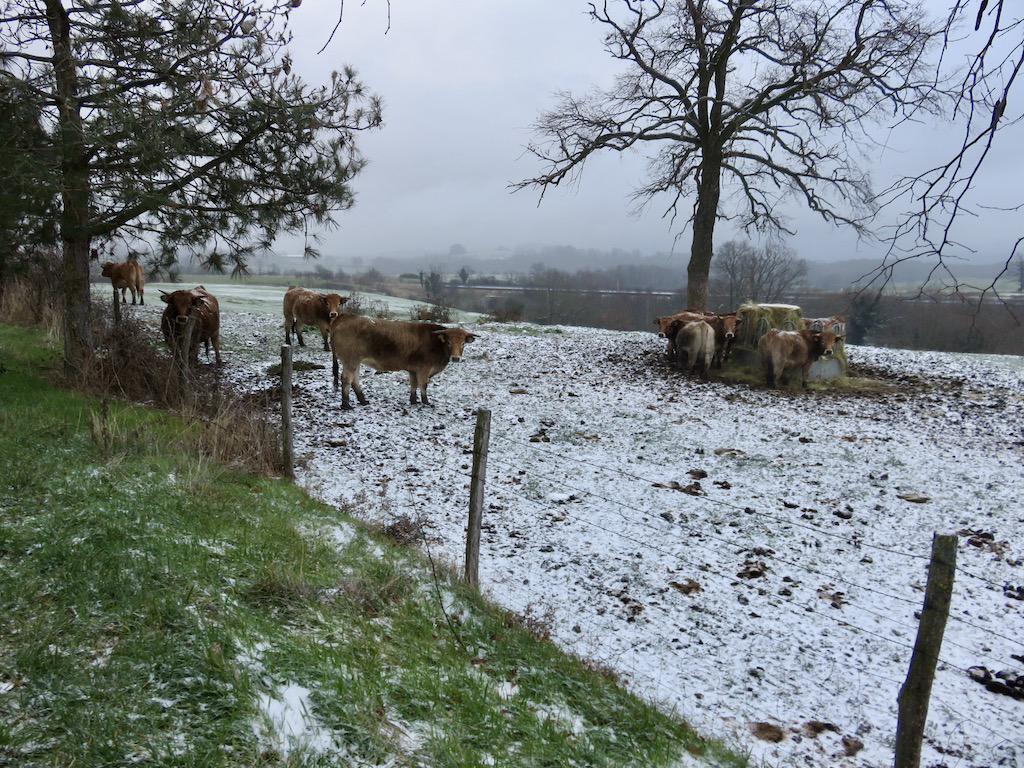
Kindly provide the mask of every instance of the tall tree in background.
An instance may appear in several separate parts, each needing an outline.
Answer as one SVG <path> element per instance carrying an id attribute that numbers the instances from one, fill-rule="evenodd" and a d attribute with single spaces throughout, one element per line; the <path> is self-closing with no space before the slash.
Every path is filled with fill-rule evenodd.
<path id="1" fill-rule="evenodd" d="M 542 140 L 528 147 L 546 166 L 544 173 L 514 185 L 542 189 L 577 179 L 590 156 L 603 150 L 647 152 L 649 178 L 633 192 L 638 208 L 663 195 L 669 199 L 665 214 L 674 222 L 679 215 L 692 229 L 687 302 L 691 308 L 706 309 L 715 225 L 720 218 L 762 231 L 788 232 L 780 205 L 793 196 L 830 222 L 850 225 L 862 233 L 873 211 L 871 186 L 855 155 L 874 119 L 897 118 L 929 101 L 935 80 L 922 58 L 936 33 L 926 24 L 919 2 L 892 0 L 621 0 L 591 6 L 590 16 L 606 29 L 605 48 L 625 66 L 612 87 L 580 97 L 563 93 L 556 108 L 540 117 L 534 128 Z M 723 194 L 723 180 L 736 195 Z"/>
<path id="2" fill-rule="evenodd" d="M 760 248 L 755 248 L 748 242 L 727 241 L 716 252 L 712 272 L 712 284 L 716 293 L 726 298 L 726 311 L 733 311 L 744 301 L 768 303 L 777 302 L 800 285 L 807 276 L 807 266 L 805 260 L 796 257 L 795 253 L 781 243 L 769 241 Z"/>
<path id="3" fill-rule="evenodd" d="M 89 258 L 94 242 L 118 238 L 152 252 L 150 268 L 170 270 L 180 257 L 191 256 L 207 267 L 245 271 L 248 258 L 283 232 L 308 232 L 309 225 L 331 225 L 333 212 L 348 208 L 354 200 L 349 183 L 365 164 L 354 142 L 357 132 L 381 125 L 380 105 L 350 71 L 333 74 L 329 84 L 311 88 L 291 73 L 287 16 L 295 2 L 236 0 L 21 0 L 0 0 L 1 93 L 16 92 L 37 115 L 50 153 L 19 169 L 20 182 L 39 185 L 58 210 L 55 229 L 63 254 L 64 344 L 66 373 L 76 373 L 91 350 L 89 283 Z"/>

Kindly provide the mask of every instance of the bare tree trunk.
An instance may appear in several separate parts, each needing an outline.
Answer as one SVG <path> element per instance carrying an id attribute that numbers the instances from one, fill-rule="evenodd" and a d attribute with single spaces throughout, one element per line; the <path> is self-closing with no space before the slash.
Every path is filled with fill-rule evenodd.
<path id="1" fill-rule="evenodd" d="M 713 239 L 720 197 L 720 181 L 722 160 L 721 151 L 708 149 L 701 164 L 701 177 L 698 184 L 697 207 L 693 220 L 693 235 L 690 260 L 688 266 L 687 309 L 706 310 L 709 298 L 709 276 L 713 254 Z"/>

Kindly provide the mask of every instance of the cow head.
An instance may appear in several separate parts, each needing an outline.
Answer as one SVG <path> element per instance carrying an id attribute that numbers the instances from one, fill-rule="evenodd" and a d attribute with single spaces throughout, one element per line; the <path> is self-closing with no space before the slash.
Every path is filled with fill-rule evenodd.
<path id="1" fill-rule="evenodd" d="M 669 316 L 663 316 L 654 318 L 654 324 L 658 326 L 659 329 L 658 338 L 666 338 L 668 335 L 667 330 L 676 318 L 671 315 Z"/>
<path id="2" fill-rule="evenodd" d="M 831 331 L 821 331 L 813 334 L 812 338 L 815 344 L 818 348 L 821 356 L 828 357 L 834 354 L 836 344 L 843 341 L 844 337 L 837 334 Z"/>
<path id="3" fill-rule="evenodd" d="M 190 290 L 179 290 L 169 293 L 161 291 L 161 299 L 171 307 L 175 322 L 181 324 L 186 323 L 191 312 L 194 307 L 202 306 L 205 302 L 203 296 Z"/>
<path id="4" fill-rule="evenodd" d="M 101 266 L 101 276 L 106 277 L 112 277 L 113 269 L 116 265 L 114 262 L 106 261 Z"/>
<path id="5" fill-rule="evenodd" d="M 463 358 L 464 345 L 470 343 L 475 340 L 476 336 L 460 328 L 446 328 L 432 332 L 438 337 L 448 350 L 450 362 L 461 362 Z"/>
<path id="6" fill-rule="evenodd" d="M 321 302 L 325 305 L 329 319 L 333 319 L 337 317 L 341 310 L 341 306 L 349 300 L 348 297 L 343 297 L 338 294 L 321 294 L 320 298 Z"/>
<path id="7" fill-rule="evenodd" d="M 742 319 L 735 314 L 720 315 L 719 317 L 725 329 L 725 338 L 730 339 L 735 338 L 736 333 L 742 323 Z"/>

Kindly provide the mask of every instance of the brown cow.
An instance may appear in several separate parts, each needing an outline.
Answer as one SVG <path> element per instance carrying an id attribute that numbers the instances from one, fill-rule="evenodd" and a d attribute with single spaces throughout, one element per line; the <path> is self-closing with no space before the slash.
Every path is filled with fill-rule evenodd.
<path id="1" fill-rule="evenodd" d="M 201 342 L 205 343 L 207 358 L 212 343 L 218 365 L 221 361 L 219 350 L 219 335 L 220 323 L 219 304 L 216 298 L 202 286 L 191 289 L 181 289 L 168 293 L 161 290 L 161 300 L 168 304 L 161 318 L 161 327 L 166 342 L 174 350 L 179 347 L 190 315 L 197 318 L 192 333 L 189 352 L 189 361 L 198 362 L 198 349 Z"/>
<path id="2" fill-rule="evenodd" d="M 429 404 L 426 390 L 429 379 L 444 370 L 448 362 L 461 362 L 465 345 L 477 337 L 460 328 L 450 328 L 436 324 L 373 319 L 343 312 L 331 325 L 330 344 L 333 355 L 334 387 L 338 388 L 339 360 L 342 366 L 342 408 L 351 409 L 349 391 L 353 389 L 361 405 L 367 405 L 359 380 L 361 363 L 365 363 L 378 371 L 408 371 L 410 379 L 410 404 L 417 404 L 417 390 L 424 405 Z"/>
<path id="3" fill-rule="evenodd" d="M 291 344 L 291 331 L 297 335 L 299 346 L 305 346 L 302 331 L 305 325 L 316 326 L 323 337 L 323 347 L 325 351 L 329 350 L 329 328 L 331 321 L 339 315 L 342 306 L 349 299 L 334 293 L 328 294 L 291 285 L 284 296 L 283 308 L 285 323 L 285 344 Z"/>
<path id="4" fill-rule="evenodd" d="M 676 365 L 691 375 L 695 374 L 706 380 L 715 354 L 715 331 L 708 322 L 701 320 L 688 322 L 682 319 L 678 319 L 668 326 L 666 332 L 674 341 L 677 353 Z"/>
<path id="5" fill-rule="evenodd" d="M 821 357 L 828 357 L 834 354 L 835 343 L 842 341 L 843 337 L 829 331 L 816 332 L 807 329 L 791 331 L 771 329 L 758 340 L 758 350 L 768 387 L 776 387 L 779 382 L 786 384 L 790 371 L 800 368 L 802 373 L 802 384 L 806 389 L 808 372 L 812 364 Z"/>
<path id="6" fill-rule="evenodd" d="M 716 315 L 712 326 L 715 332 L 715 354 L 713 367 L 720 368 L 729 359 L 737 331 L 742 323 L 742 319 L 735 312 L 724 315 Z"/>
<path id="7" fill-rule="evenodd" d="M 121 290 L 122 304 L 126 303 L 125 290 L 130 290 L 133 298 L 131 304 L 136 305 L 136 293 L 138 294 L 139 304 L 144 305 L 144 295 L 145 275 L 142 266 L 135 260 L 129 260 L 124 262 L 105 262 L 101 265 L 102 269 L 101 276 L 110 278 L 115 290 Z"/>

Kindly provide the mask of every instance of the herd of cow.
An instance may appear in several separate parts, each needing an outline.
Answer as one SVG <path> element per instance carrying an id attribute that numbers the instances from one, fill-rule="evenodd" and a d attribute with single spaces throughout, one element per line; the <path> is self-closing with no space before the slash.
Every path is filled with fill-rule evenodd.
<path id="1" fill-rule="evenodd" d="M 368 404 L 360 383 L 360 370 L 363 363 L 380 372 L 407 371 L 410 384 L 409 402 L 428 404 L 427 383 L 451 362 L 461 362 L 465 346 L 477 337 L 463 329 L 426 322 L 410 322 L 371 318 L 341 311 L 348 298 L 290 285 L 283 300 L 285 343 L 290 344 L 293 333 L 302 347 L 304 326 L 317 327 L 322 337 L 324 350 L 332 353 L 334 388 L 339 388 L 339 363 L 343 409 L 351 409 L 350 391 L 354 391 L 360 405 Z M 728 360 L 743 318 L 737 313 L 724 314 L 687 310 L 654 319 L 661 338 L 667 338 L 669 359 L 682 370 L 705 379 L 710 368 L 719 368 Z M 785 382 L 791 372 L 800 369 L 804 388 L 811 365 L 820 358 L 832 356 L 843 336 L 824 328 L 840 317 L 822 321 L 805 321 L 808 328 L 790 331 L 771 329 L 758 340 L 758 353 L 769 388 Z M 202 286 L 161 293 L 161 300 L 167 304 L 160 321 L 164 339 L 172 349 L 180 348 L 185 330 L 194 317 L 187 359 L 197 363 L 199 346 L 204 343 L 207 357 L 212 346 L 219 364 L 220 314 L 217 298 Z M 104 262 L 102 270 L 126 304 L 125 291 L 130 289 L 133 303 L 144 304 L 144 270 L 136 261 Z"/>
<path id="2" fill-rule="evenodd" d="M 668 356 L 675 366 L 693 375 L 706 379 L 710 368 L 720 368 L 729 358 L 737 331 L 744 320 L 738 313 L 720 314 L 695 310 L 683 310 L 667 316 L 656 317 L 653 323 L 659 327 L 659 336 L 668 340 Z M 825 330 L 843 325 L 843 318 L 832 317 L 820 320 L 805 319 L 806 328 L 797 330 L 770 329 L 758 338 L 757 349 L 767 386 L 775 388 L 779 383 L 786 383 L 791 372 L 800 369 L 802 384 L 806 388 L 810 367 L 821 357 L 831 357 L 844 337 L 833 330 Z"/>

